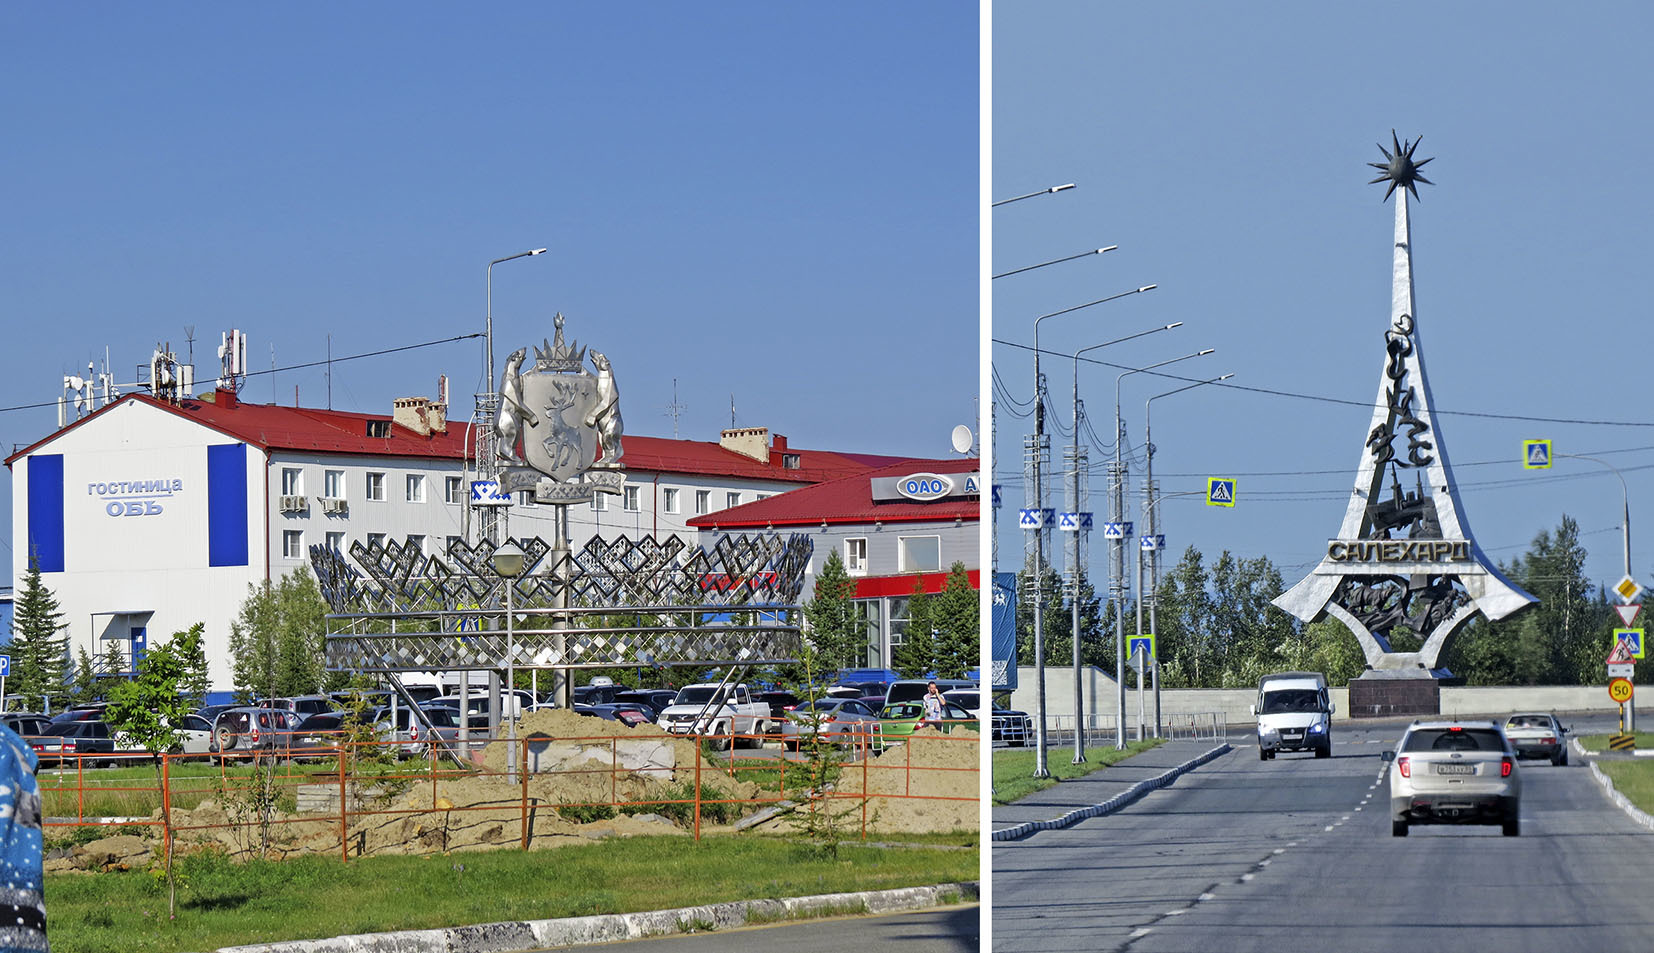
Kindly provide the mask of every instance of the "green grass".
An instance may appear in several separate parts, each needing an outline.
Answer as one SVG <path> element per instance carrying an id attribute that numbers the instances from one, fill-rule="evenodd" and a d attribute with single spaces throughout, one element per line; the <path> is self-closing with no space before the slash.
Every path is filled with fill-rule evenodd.
<path id="1" fill-rule="evenodd" d="M 1061 749 L 1048 749 L 1047 767 L 1052 777 L 1043 779 L 1032 778 L 1036 760 L 1036 752 L 1032 750 L 995 750 L 993 756 L 993 803 L 1007 804 L 1068 779 L 1077 778 L 1159 745 L 1164 739 L 1150 739 L 1130 742 L 1125 750 L 1108 747 L 1087 749 L 1087 764 L 1072 765 L 1070 755 Z"/>
<path id="2" fill-rule="evenodd" d="M 1595 752 L 1608 751 L 1610 735 L 1582 735 L 1577 737 L 1578 742 L 1588 751 Z M 1644 732 L 1633 732 L 1636 748 L 1644 750 L 1654 749 L 1654 733 Z"/>
<path id="3" fill-rule="evenodd" d="M 779 837 L 710 838 L 697 843 L 682 837 L 641 837 L 531 852 L 499 851 L 416 857 L 363 858 L 346 864 L 331 856 L 231 864 L 218 853 L 202 853 L 179 858 L 183 881 L 177 919 L 168 923 L 165 881 L 147 872 L 53 875 L 45 878 L 49 931 L 55 953 L 114 950 L 168 953 L 258 942 L 491 922 L 651 910 L 743 899 L 773 898 L 973 880 L 979 876 L 979 851 L 841 846 L 836 859 L 820 857 L 804 846 Z"/>
<path id="4" fill-rule="evenodd" d="M 1647 813 L 1654 814 L 1654 764 L 1644 760 L 1631 761 L 1598 761 L 1597 765 L 1614 784 L 1616 789 L 1640 809 Z"/>

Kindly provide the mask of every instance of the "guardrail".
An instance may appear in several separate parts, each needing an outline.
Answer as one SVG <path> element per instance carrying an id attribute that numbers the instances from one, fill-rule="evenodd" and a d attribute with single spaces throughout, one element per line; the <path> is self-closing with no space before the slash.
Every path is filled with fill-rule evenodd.
<path id="1" fill-rule="evenodd" d="M 1162 715 L 1160 736 L 1170 740 L 1226 741 L 1228 737 L 1227 713 L 1221 711 L 1192 713 L 1170 713 Z M 1111 713 L 1085 715 L 1084 730 L 1087 743 L 1100 742 L 1112 743 L 1117 736 L 1116 719 Z M 1074 715 L 1048 714 L 1046 718 L 1048 745 L 1073 744 L 1076 720 Z M 1126 721 L 1126 737 L 1128 741 L 1156 736 L 1153 724 L 1140 725 L 1132 715 Z"/>

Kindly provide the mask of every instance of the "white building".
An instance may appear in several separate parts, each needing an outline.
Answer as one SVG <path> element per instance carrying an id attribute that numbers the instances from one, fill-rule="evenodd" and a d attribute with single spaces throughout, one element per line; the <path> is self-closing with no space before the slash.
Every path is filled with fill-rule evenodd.
<path id="1" fill-rule="evenodd" d="M 973 589 L 981 590 L 980 563 L 981 477 L 978 459 L 908 459 L 690 520 L 701 533 L 703 546 L 720 533 L 755 531 L 810 534 L 816 543 L 806 579 L 805 599 L 813 598 L 814 580 L 829 554 L 837 550 L 856 583 L 854 606 L 865 626 L 866 640 L 862 664 L 870 668 L 890 668 L 906 631 L 909 603 L 916 589 L 930 595 L 941 591 L 954 562 L 963 563 Z"/>
<path id="2" fill-rule="evenodd" d="M 355 540 L 416 538 L 428 552 L 441 552 L 450 537 L 476 536 L 467 504 L 473 443 L 469 424 L 447 425 L 444 406 L 421 398 L 398 399 L 390 416 L 240 402 L 233 392 L 219 389 L 210 400 L 163 401 L 131 394 L 13 454 L 13 580 L 21 579 L 33 557 L 64 611 L 71 651 L 104 658 L 112 644 L 129 661 L 149 643 L 204 621 L 213 688 L 226 691 L 230 686 L 229 628 L 252 586 L 308 564 L 308 546 L 319 542 L 345 550 Z M 571 538 L 576 548 L 591 536 L 674 534 L 698 543 L 689 519 L 889 463 L 891 458 L 794 449 L 784 437 L 759 428 L 724 432 L 719 442 L 624 437 L 624 494 L 570 509 Z M 550 536 L 550 508 L 513 505 L 508 530 L 515 537 Z"/>

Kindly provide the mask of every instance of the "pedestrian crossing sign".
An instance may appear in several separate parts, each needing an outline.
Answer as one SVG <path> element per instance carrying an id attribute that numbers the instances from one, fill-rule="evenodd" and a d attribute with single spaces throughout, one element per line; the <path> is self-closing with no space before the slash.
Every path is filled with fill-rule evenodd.
<path id="1" fill-rule="evenodd" d="M 1637 659 L 1645 658 L 1645 630 L 1641 628 L 1618 628 L 1614 630 L 1615 643 L 1623 643 L 1627 645 L 1631 657 Z"/>
<path id="2" fill-rule="evenodd" d="M 1523 464 L 1525 469 L 1543 469 L 1552 467 L 1552 442 L 1548 440 L 1524 440 L 1523 445 Z"/>
<path id="3" fill-rule="evenodd" d="M 1207 505 L 1229 507 L 1235 506 L 1235 483 L 1234 479 L 1216 478 L 1208 478 Z"/>

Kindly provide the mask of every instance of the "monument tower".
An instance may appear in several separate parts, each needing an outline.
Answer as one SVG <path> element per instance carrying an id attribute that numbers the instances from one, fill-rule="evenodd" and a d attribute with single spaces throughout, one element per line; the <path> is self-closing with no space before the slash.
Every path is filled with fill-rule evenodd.
<path id="1" fill-rule="evenodd" d="M 1367 670 L 1350 684 L 1349 706 L 1351 717 L 1439 713 L 1439 687 L 1433 672 L 1447 640 L 1478 612 L 1493 621 L 1504 618 L 1538 601 L 1501 575 L 1470 534 L 1437 420 L 1424 368 L 1414 300 L 1408 195 L 1418 198 L 1416 183 L 1432 184 L 1419 170 L 1432 159 L 1413 160 L 1419 141 L 1401 142 L 1392 134 L 1393 152 L 1379 145 L 1386 162 L 1369 163 L 1381 173 L 1372 183 L 1387 183 L 1384 200 L 1395 194 L 1392 300 L 1378 393 L 1351 495 L 1338 536 L 1328 542 L 1323 560 L 1300 582 L 1274 600 L 1276 606 L 1307 623 L 1331 615 L 1351 630 L 1362 646 Z M 1390 638 L 1398 627 L 1415 633 L 1423 643 L 1417 651 L 1394 652 Z"/>

